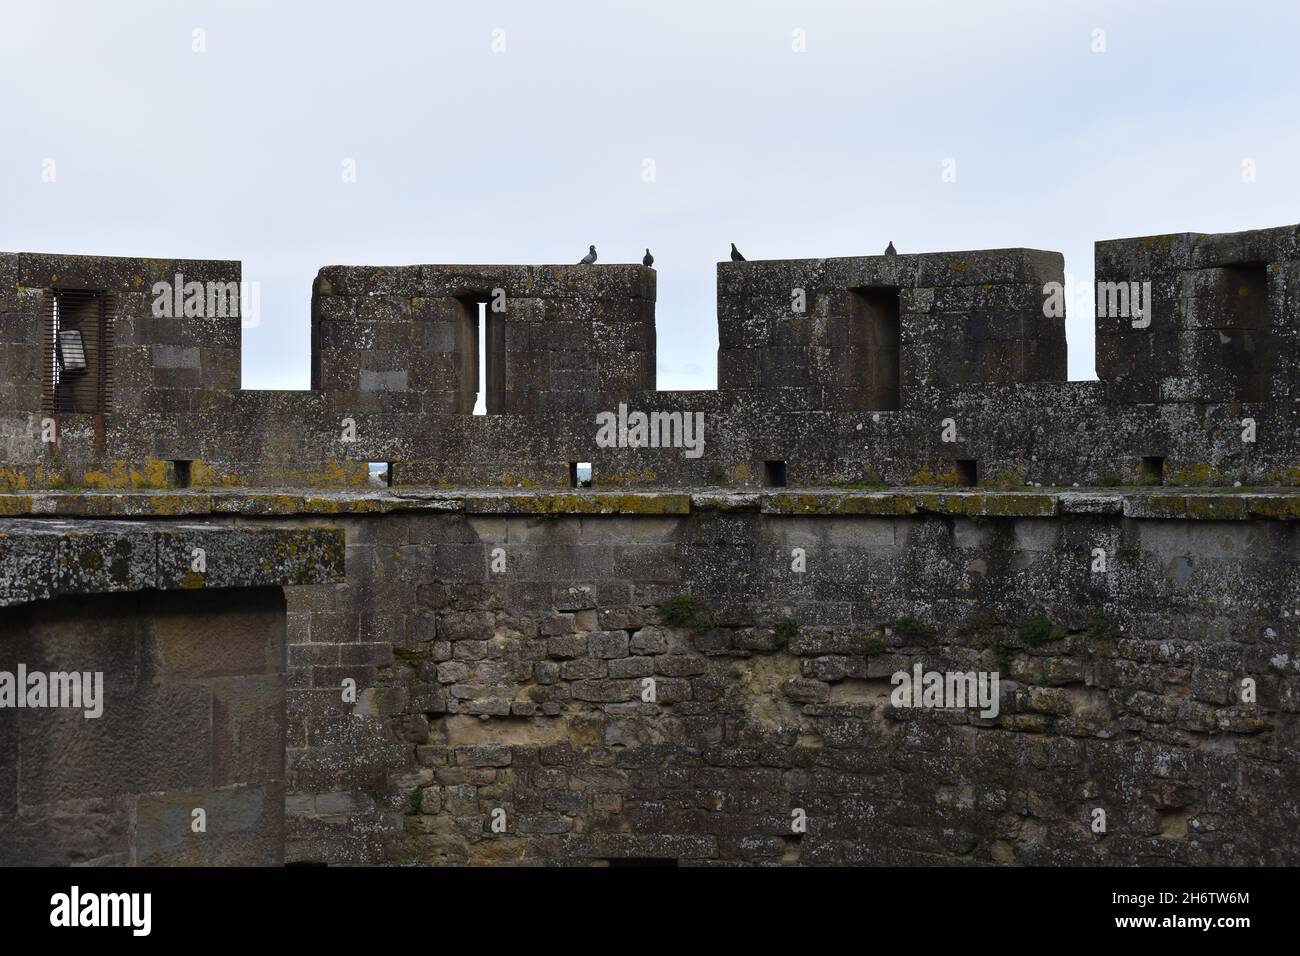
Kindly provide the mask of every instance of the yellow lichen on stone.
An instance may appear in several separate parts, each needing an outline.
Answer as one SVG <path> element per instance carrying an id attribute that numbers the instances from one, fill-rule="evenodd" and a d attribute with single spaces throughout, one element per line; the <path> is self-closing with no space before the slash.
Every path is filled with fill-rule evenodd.
<path id="1" fill-rule="evenodd" d="M 106 472 L 98 468 L 84 473 L 82 483 L 87 487 L 103 489 L 154 488 L 167 488 L 166 463 L 158 459 L 148 458 L 142 467 L 133 467 L 123 460 L 116 460 Z"/>
<path id="2" fill-rule="evenodd" d="M 1204 463 L 1189 463 L 1181 467 L 1171 475 L 1166 476 L 1166 483 L 1171 485 L 1186 486 L 1219 486 L 1231 484 L 1221 472 Z"/>
<path id="3" fill-rule="evenodd" d="M 28 484 L 26 477 L 15 469 L 10 467 L 0 468 L 0 489 L 12 491 L 25 489 Z"/>
<path id="4" fill-rule="evenodd" d="M 1245 500 L 1251 514 L 1259 516 L 1282 520 L 1295 520 L 1300 519 L 1300 495 L 1290 495 L 1286 496 L 1268 496 L 1252 497 Z"/>
<path id="5" fill-rule="evenodd" d="M 67 483 L 66 475 L 62 471 L 52 470 L 47 470 L 43 465 L 38 463 L 35 468 L 33 484 L 35 488 L 47 488 L 56 489 L 64 487 Z"/>
<path id="6" fill-rule="evenodd" d="M 960 478 L 956 469 L 955 465 L 949 470 L 940 474 L 933 472 L 929 463 L 925 463 L 909 477 L 909 485 L 921 487 L 930 486 L 956 486 L 960 484 Z"/>
<path id="7" fill-rule="evenodd" d="M 0 496 L 0 516 L 29 515 L 32 509 L 32 499 L 30 495 L 14 495 L 6 494 Z"/>
<path id="8" fill-rule="evenodd" d="M 1249 504 L 1245 499 L 1236 496 L 1216 495 L 1189 495 L 1185 500 L 1185 514 L 1204 519 L 1243 519 L 1249 517 Z"/>
<path id="9" fill-rule="evenodd" d="M 366 462 L 345 461 L 341 462 L 327 459 L 322 464 L 318 472 L 298 476 L 294 484 L 303 484 L 309 487 L 365 487 L 369 479 L 369 470 Z"/>
<path id="10" fill-rule="evenodd" d="M 657 477 L 657 473 L 651 468 L 647 466 L 639 472 L 631 472 L 615 473 L 611 475 L 593 475 L 593 481 L 596 486 L 620 487 L 652 484 Z"/>
<path id="11" fill-rule="evenodd" d="M 190 486 L 195 488 L 222 487 L 232 487 L 242 484 L 235 473 L 219 472 L 207 463 L 200 459 L 194 459 L 191 464 L 191 475 Z"/>

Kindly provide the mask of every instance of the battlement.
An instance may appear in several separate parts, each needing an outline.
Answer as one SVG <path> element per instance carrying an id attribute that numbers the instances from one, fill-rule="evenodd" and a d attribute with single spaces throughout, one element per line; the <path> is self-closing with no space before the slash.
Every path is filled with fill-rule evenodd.
<path id="1" fill-rule="evenodd" d="M 312 387 L 329 393 L 336 408 L 357 411 L 405 409 L 440 414 L 472 414 L 479 389 L 480 359 L 484 365 L 486 414 L 544 414 L 552 412 L 591 412 L 614 405 L 622 397 L 655 387 L 655 271 L 641 266 L 428 266 L 398 268 L 330 267 L 322 270 L 313 288 L 312 331 Z M 480 322 L 485 323 L 485 356 L 479 356 Z"/>
<path id="2" fill-rule="evenodd" d="M 26 710 L 0 724 L 0 863 L 536 863 L 1293 864 L 1300 661 L 1300 249 L 1289 227 L 1227 236 L 1163 236 L 1098 243 L 1097 382 L 1066 382 L 1064 262 L 1059 254 L 1025 249 L 718 264 L 719 389 L 656 391 L 655 271 L 636 265 L 324 267 L 312 287 L 310 391 L 240 390 L 239 263 L 6 254 L 0 267 L 0 673 L 101 674 L 104 719 L 77 721 Z M 987 680 L 981 707 L 894 698 L 893 681 L 922 670 Z M 215 824 L 201 835 L 188 822 L 199 806 Z"/>
<path id="3" fill-rule="evenodd" d="M 1225 235 L 1184 234 L 1098 242 L 1097 383 L 1066 382 L 1064 262 L 1058 253 L 1019 249 L 718 264 L 718 391 L 656 391 L 655 271 L 638 265 L 436 265 L 322 268 L 312 288 L 310 392 L 240 390 L 239 263 L 0 253 L 0 483 L 11 489 L 68 487 L 353 486 L 367 484 L 375 462 L 393 485 L 555 487 L 573 484 L 576 463 L 591 463 L 594 487 L 991 484 L 1002 486 L 1170 483 L 1273 486 L 1300 483 L 1297 416 L 1300 412 L 1300 229 L 1288 227 Z M 685 449 L 681 427 L 699 420 L 702 437 Z M 600 434 L 602 415 L 619 423 L 615 442 Z"/>
<path id="4" fill-rule="evenodd" d="M 1015 249 L 987 251 L 718 264 L 719 390 L 794 389 L 809 392 L 800 403 L 833 410 L 892 411 L 915 404 L 903 396 L 927 385 L 1005 384 L 1066 379 L 1065 316 L 1044 316 L 1044 285 L 1063 281 L 1063 257 L 1054 253 Z"/>
<path id="5" fill-rule="evenodd" d="M 1300 327 L 1300 228 L 1290 227 L 1217 235 L 1182 234 L 1100 242 L 1096 246 L 1096 279 L 1113 313 L 1097 318 L 1097 370 L 1115 400 L 1127 402 L 1284 402 L 1295 393 L 1298 334 Z M 1139 295 L 1144 298 L 1141 318 L 1130 317 Z M 1122 307 L 1127 292 L 1129 310 Z"/>

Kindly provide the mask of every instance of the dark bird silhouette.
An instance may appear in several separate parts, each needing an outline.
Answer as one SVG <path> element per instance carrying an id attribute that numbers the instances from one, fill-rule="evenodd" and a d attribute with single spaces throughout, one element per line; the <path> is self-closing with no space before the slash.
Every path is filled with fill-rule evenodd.
<path id="1" fill-rule="evenodd" d="M 891 239 L 888 245 L 884 252 L 884 255 L 889 256 L 897 255 L 897 251 L 894 246 Z"/>
<path id="2" fill-rule="evenodd" d="M 597 254 L 595 246 L 591 244 L 588 254 L 581 259 L 578 264 L 594 264 L 597 259 Z"/>
<path id="3" fill-rule="evenodd" d="M 645 255 L 643 258 L 643 265 L 647 267 L 652 267 L 654 262 L 654 258 L 647 247 Z"/>
<path id="4" fill-rule="evenodd" d="M 744 256 L 740 253 L 733 242 L 731 244 L 731 250 L 730 254 L 731 260 L 737 262 L 746 261 Z"/>

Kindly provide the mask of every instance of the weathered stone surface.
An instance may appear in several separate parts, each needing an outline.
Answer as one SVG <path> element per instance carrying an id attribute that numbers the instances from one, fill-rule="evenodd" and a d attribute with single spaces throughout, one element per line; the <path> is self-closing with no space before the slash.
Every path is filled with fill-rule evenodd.
<path id="1" fill-rule="evenodd" d="M 315 584 L 339 579 L 342 574 L 343 540 L 339 533 L 317 528 L 231 528 L 214 524 L 200 525 L 149 524 L 120 521 L 43 520 L 39 522 L 0 519 L 0 606 L 68 594 L 93 594 L 146 589 L 251 587 L 264 585 Z"/>
<path id="2" fill-rule="evenodd" d="M 1284 803 L 1300 781 L 1294 755 L 1276 756 L 1296 718 L 1293 696 L 1277 680 L 1300 682 L 1294 594 L 1298 577 L 1295 522 L 1195 507 L 1153 508 L 1145 491 L 1050 495 L 1050 507 L 994 504 L 1038 495 L 992 492 L 974 509 L 969 495 L 943 495 L 915 510 L 838 508 L 832 495 L 808 509 L 692 512 L 644 537 L 622 528 L 625 547 L 657 548 L 667 542 L 681 555 L 663 579 L 574 583 L 572 554 L 612 532 L 583 530 L 591 521 L 622 522 L 620 516 L 558 515 L 539 530 L 525 513 L 487 527 L 472 515 L 420 515 L 404 533 L 421 539 L 465 541 L 471 534 L 506 542 L 513 574 L 545 579 L 550 600 L 527 611 L 511 602 L 514 580 L 502 574 L 456 597 L 456 611 L 488 630 L 539 636 L 501 640 L 496 658 L 436 663 L 460 712 L 421 711 L 428 738 L 416 754 L 380 756 L 395 766 L 436 764 L 436 803 L 376 786 L 374 799 L 401 801 L 407 824 L 384 831 L 370 858 L 479 863 L 636 858 L 842 864 L 900 859 L 930 863 L 1288 861 Z M 982 718 L 977 708 L 918 710 L 893 705 L 891 676 L 916 666 L 943 671 L 1001 673 L 998 715 Z M 1106 840 L 1079 839 L 1078 796 L 1109 814 Z M 1263 741 L 1275 772 L 1226 794 L 1214 782 L 1247 774 Z M 1172 839 L 1150 823 L 1171 811 L 1208 821 Z M 786 841 L 792 807 L 808 809 L 810 828 L 794 851 Z M 327 752 L 311 747 L 290 756 L 297 766 L 324 769 Z M 1240 701 L 1241 678 L 1254 675 L 1261 691 L 1258 705 Z M 809 561 L 798 579 L 784 557 L 796 541 Z M 492 808 L 505 809 L 507 834 L 494 834 L 485 821 Z M 439 572 L 413 563 L 406 572 L 432 586 Z M 291 693 L 291 711 L 306 706 L 322 689 Z M 1098 543 L 1108 555 L 1105 571 L 1091 570 Z M 395 715 L 389 727 L 404 736 L 412 725 Z M 366 535 L 378 535 L 390 517 L 377 516 Z M 876 840 L 885 845 L 874 857 L 859 851 Z M 435 847 L 424 840 L 435 829 L 446 834 Z"/>
<path id="3" fill-rule="evenodd" d="M 0 718 L 0 863 L 14 864 L 277 864 L 284 854 L 285 706 L 285 603 L 279 587 L 196 592 L 139 591 L 98 596 L 77 594 L 0 609 L 0 674 L 47 674 L 49 687 L 68 685 L 63 675 L 78 674 L 79 699 L 50 693 L 41 706 L 17 709 L 7 700 Z M 191 832 L 192 812 L 205 807 L 210 814 L 206 834 Z"/>
<path id="4" fill-rule="evenodd" d="M 239 280 L 239 264 L 0 254 L 0 606 L 0 663 L 102 668 L 112 716 L 76 723 L 65 712 L 0 710 L 0 844 L 19 862 L 321 862 L 479 865 L 636 860 L 685 862 L 1294 865 L 1300 718 L 1300 391 L 1300 232 L 1293 226 L 1220 236 L 1182 234 L 1098 243 L 1097 382 L 1065 382 L 1064 315 L 1047 307 L 1065 266 L 1059 254 L 1023 249 L 718 264 L 718 390 L 655 391 L 654 271 L 636 266 L 327 266 L 313 286 L 310 392 L 241 392 L 238 317 L 160 319 L 141 290 L 181 272 L 198 282 Z M 42 419 L 40 315 L 52 294 L 95 289 L 114 298 L 113 412 L 60 412 L 54 436 Z M 999 677 L 996 708 L 906 706 L 892 692 L 912 670 Z M 499 291 L 506 311 L 486 313 L 486 415 L 477 415 L 479 306 Z M 182 824 L 195 805 L 221 808 L 225 826 L 197 841 Z M 1109 817 L 1104 839 L 1087 826 L 1096 807 Z M 807 812 L 808 832 L 791 834 L 793 809 Z"/>

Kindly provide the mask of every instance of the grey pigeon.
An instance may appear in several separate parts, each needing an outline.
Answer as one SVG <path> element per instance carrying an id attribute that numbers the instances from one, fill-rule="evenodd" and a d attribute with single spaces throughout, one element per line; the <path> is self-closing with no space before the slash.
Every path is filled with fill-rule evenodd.
<path id="1" fill-rule="evenodd" d="M 884 255 L 888 256 L 892 256 L 898 254 L 891 240 L 888 245 L 885 251 L 884 250 Z"/>
<path id="2" fill-rule="evenodd" d="M 647 247 L 645 255 L 643 258 L 643 265 L 646 267 L 652 267 L 654 262 L 654 258 Z"/>
<path id="3" fill-rule="evenodd" d="M 744 256 L 740 253 L 733 242 L 731 244 L 731 250 L 730 254 L 731 260 L 737 262 L 746 261 Z"/>
<path id="4" fill-rule="evenodd" d="M 588 254 L 581 259 L 578 264 L 594 264 L 597 259 L 597 254 L 595 246 L 591 244 Z"/>

